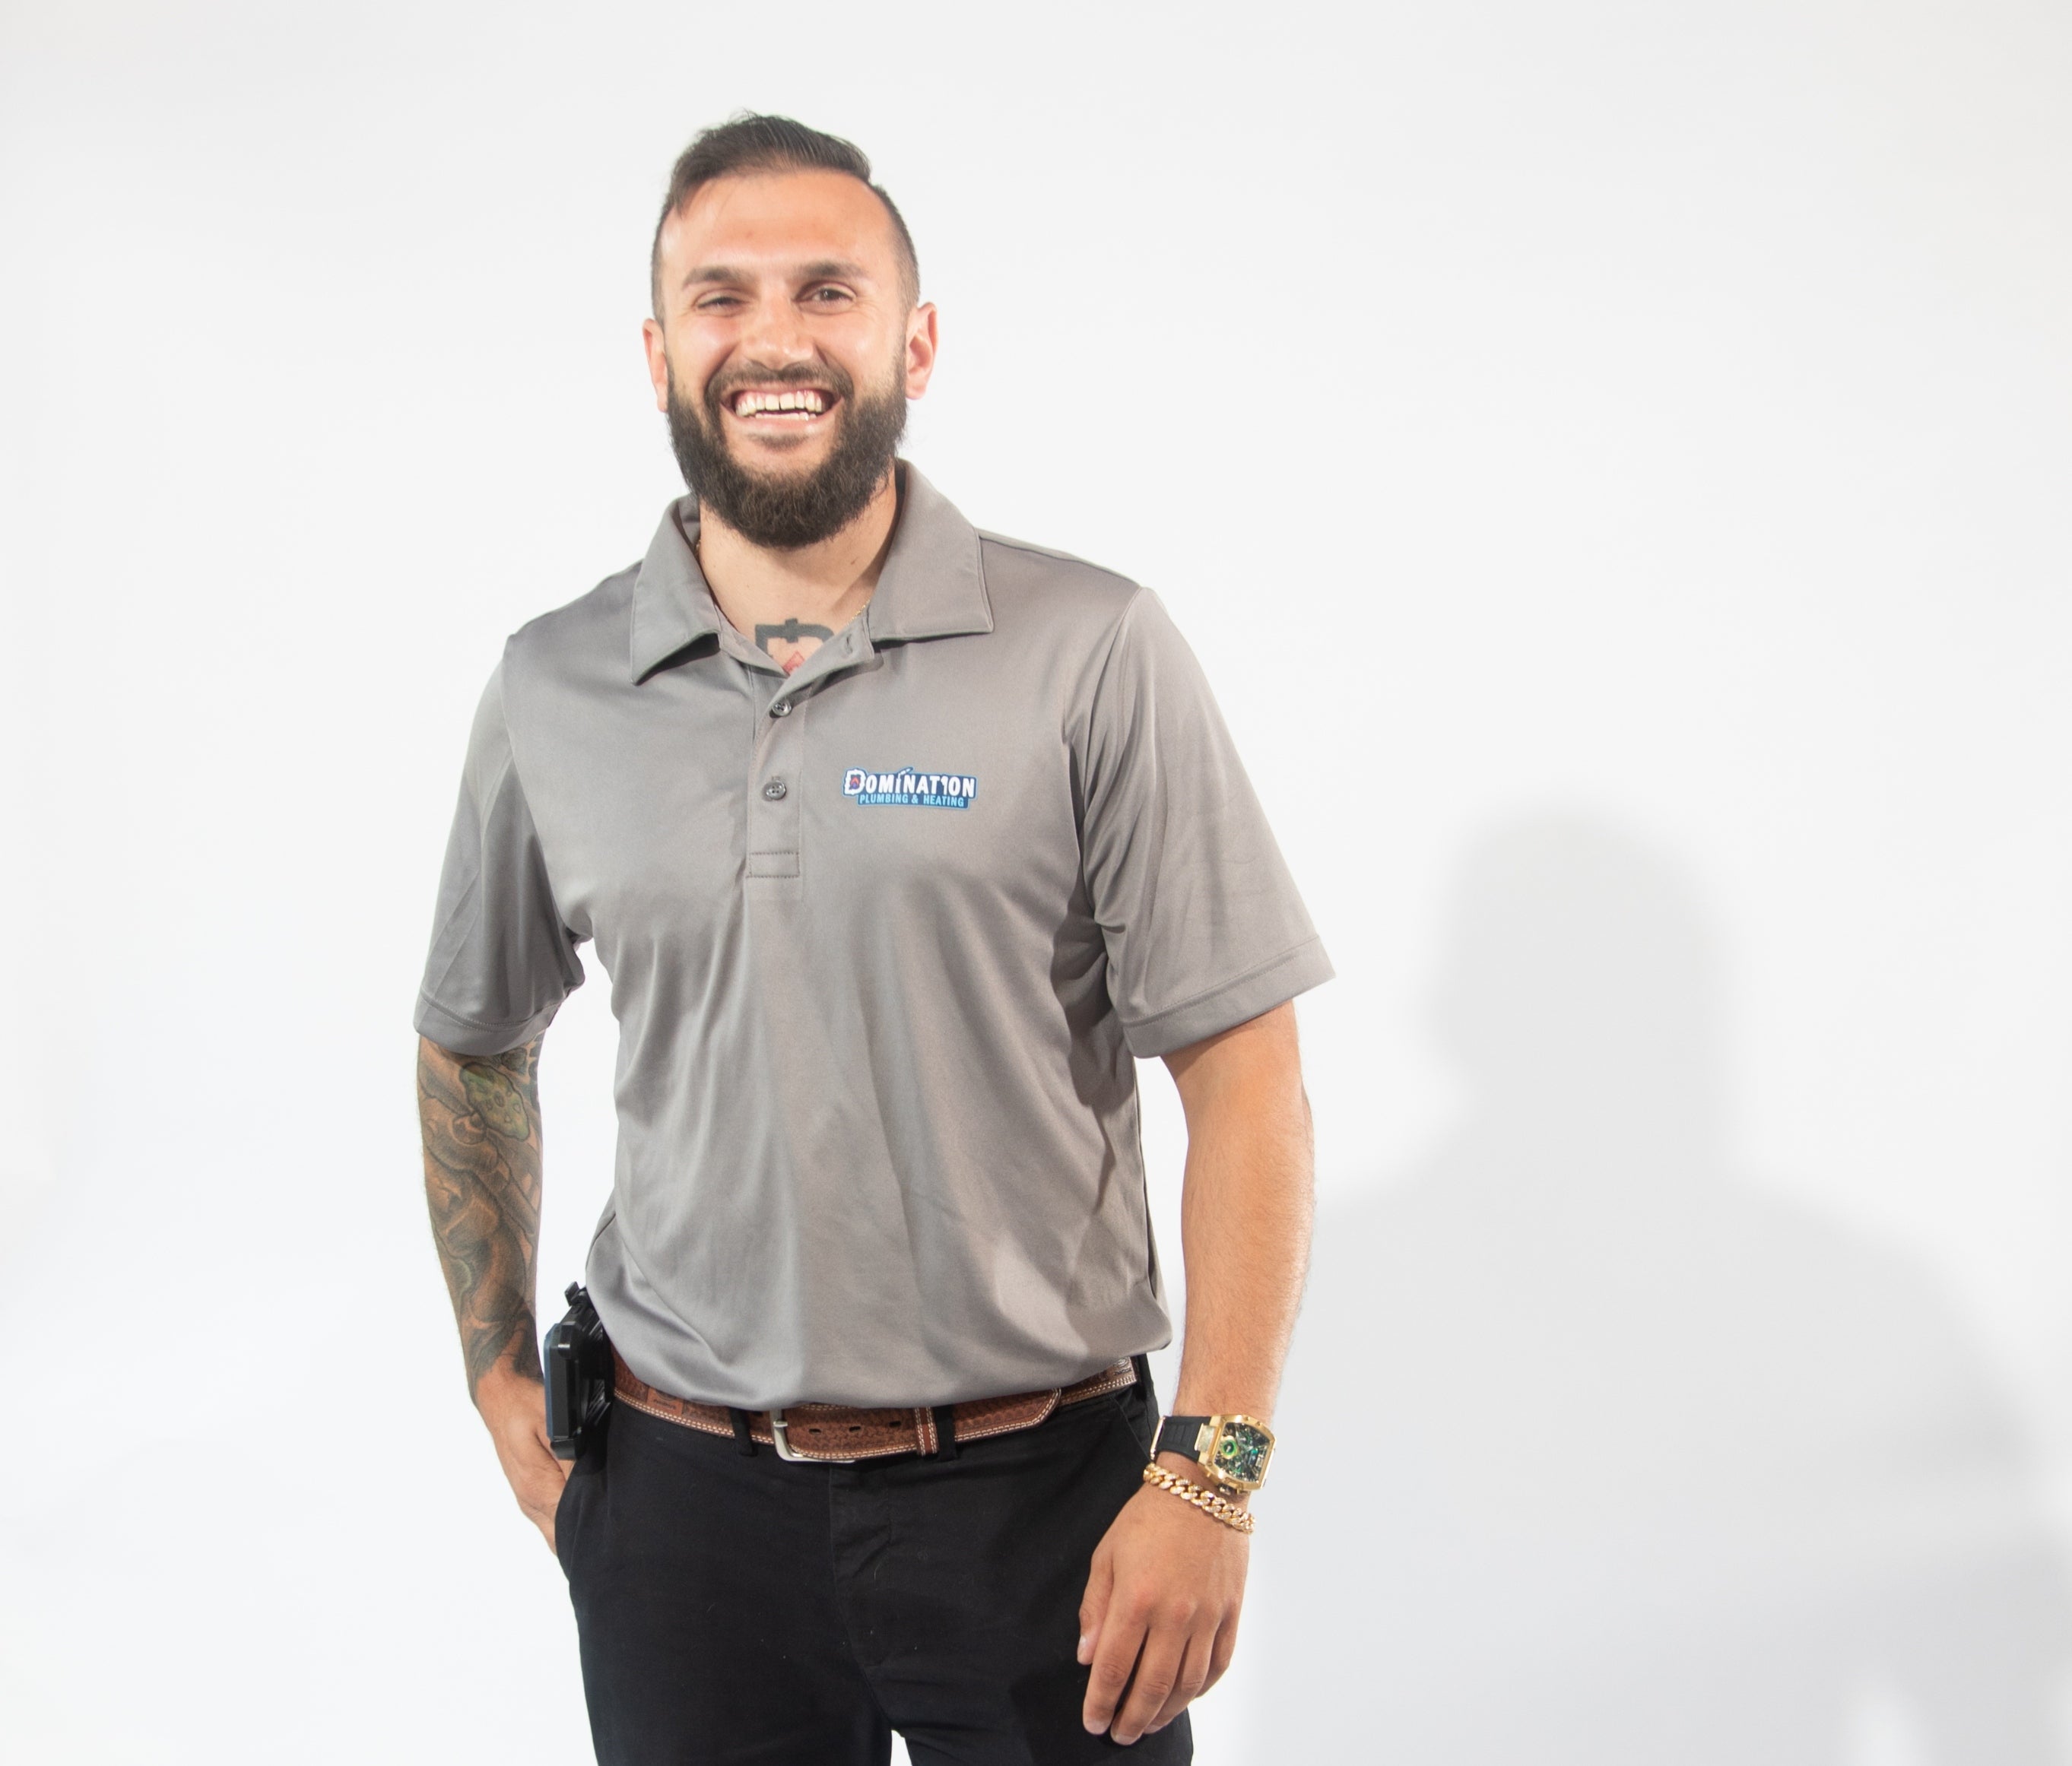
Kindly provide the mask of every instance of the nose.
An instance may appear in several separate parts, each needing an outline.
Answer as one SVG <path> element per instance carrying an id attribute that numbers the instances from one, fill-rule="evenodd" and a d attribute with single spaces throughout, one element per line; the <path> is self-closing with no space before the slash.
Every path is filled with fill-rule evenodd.
<path id="1" fill-rule="evenodd" d="M 741 332 L 736 351 L 738 360 L 773 368 L 781 368 L 814 359 L 816 351 L 803 318 L 791 299 L 781 296 L 757 301 L 749 322 Z"/>

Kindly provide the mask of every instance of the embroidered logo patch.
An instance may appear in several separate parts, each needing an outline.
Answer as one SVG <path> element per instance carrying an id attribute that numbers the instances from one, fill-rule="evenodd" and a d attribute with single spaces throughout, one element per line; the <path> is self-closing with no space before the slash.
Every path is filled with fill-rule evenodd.
<path id="1" fill-rule="evenodd" d="M 974 776 L 927 772 L 908 769 L 882 773 L 852 767 L 844 774 L 844 794 L 865 806 L 906 806 L 957 809 L 968 808 L 976 793 L 979 783 Z"/>

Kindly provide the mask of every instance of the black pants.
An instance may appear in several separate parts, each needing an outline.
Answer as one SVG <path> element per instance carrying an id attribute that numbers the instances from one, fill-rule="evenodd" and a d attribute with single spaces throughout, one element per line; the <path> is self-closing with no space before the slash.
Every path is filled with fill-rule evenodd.
<path id="1" fill-rule="evenodd" d="M 1084 1731 L 1080 1716 L 1088 1672 L 1075 1662 L 1079 1609 L 1093 1550 L 1114 1516 L 1138 1489 L 1156 1417 L 1141 1386 L 1060 1410 L 1036 1428 L 961 1445 L 952 1460 L 904 1456 L 840 1467 L 783 1462 L 767 1446 L 745 1457 L 734 1442 L 615 1406 L 605 1439 L 575 1466 L 561 1499 L 556 1532 L 579 1627 L 586 1698 L 600 1766 L 701 1766 L 724 1762 L 884 1766 L 897 1729 L 916 1766 L 1028 1766 L 1119 1759 L 1158 1766 L 1192 1759 L 1187 1717 L 1125 1748 Z"/>

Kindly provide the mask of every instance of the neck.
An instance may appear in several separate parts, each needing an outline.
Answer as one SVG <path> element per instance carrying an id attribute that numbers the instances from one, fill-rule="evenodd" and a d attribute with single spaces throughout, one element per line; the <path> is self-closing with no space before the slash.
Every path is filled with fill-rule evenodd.
<path id="1" fill-rule="evenodd" d="M 698 552 L 701 568 L 722 612 L 738 630 L 753 639 L 758 628 L 792 621 L 838 631 L 867 604 L 882 568 L 898 508 L 896 474 L 890 471 L 868 506 L 853 522 L 822 541 L 791 551 L 757 546 L 715 515 L 701 511 Z"/>

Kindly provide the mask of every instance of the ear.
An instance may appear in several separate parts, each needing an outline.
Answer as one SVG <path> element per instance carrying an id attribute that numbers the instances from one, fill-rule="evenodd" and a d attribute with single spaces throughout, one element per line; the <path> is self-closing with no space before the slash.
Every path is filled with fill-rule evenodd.
<path id="1" fill-rule="evenodd" d="M 657 409 L 666 413 L 668 407 L 669 372 L 662 327 L 651 317 L 642 322 L 642 335 L 651 381 L 654 389 Z"/>
<path id="2" fill-rule="evenodd" d="M 939 339 L 937 310 L 932 303 L 918 304 L 909 318 L 905 356 L 906 395 L 910 400 L 921 397 L 926 392 L 935 363 Z"/>

